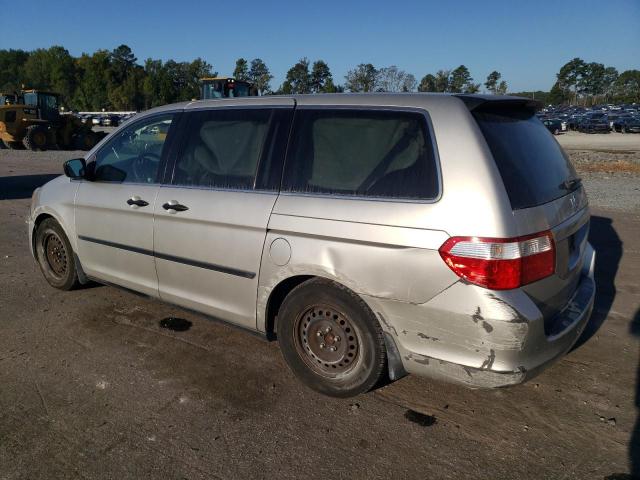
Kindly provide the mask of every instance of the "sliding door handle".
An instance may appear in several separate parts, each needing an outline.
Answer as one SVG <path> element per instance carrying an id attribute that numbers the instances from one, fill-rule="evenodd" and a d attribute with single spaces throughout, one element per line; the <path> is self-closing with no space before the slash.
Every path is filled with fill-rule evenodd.
<path id="1" fill-rule="evenodd" d="M 163 203 L 163 208 L 171 213 L 174 213 L 170 211 L 181 212 L 190 209 L 186 206 L 176 202 L 177 201 L 172 201 L 164 204 Z"/>
<path id="2" fill-rule="evenodd" d="M 144 207 L 149 205 L 149 203 L 142 199 L 136 196 L 133 197 L 127 200 L 127 204 L 131 206 L 133 206 Z"/>

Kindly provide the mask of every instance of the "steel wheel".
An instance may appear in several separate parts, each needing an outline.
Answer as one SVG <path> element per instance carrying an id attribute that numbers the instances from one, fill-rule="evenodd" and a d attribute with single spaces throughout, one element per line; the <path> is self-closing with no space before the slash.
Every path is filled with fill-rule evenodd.
<path id="1" fill-rule="evenodd" d="M 79 280 L 73 251 L 69 241 L 62 227 L 52 218 L 47 218 L 40 223 L 35 232 L 34 247 L 35 245 L 35 256 L 38 264 L 45 278 L 51 286 L 64 290 L 70 290 L 76 288 L 79 284 Z"/>
<path id="2" fill-rule="evenodd" d="M 321 278 L 313 278 L 300 284 L 289 292 L 278 311 L 276 330 L 283 357 L 296 376 L 308 386 L 326 395 L 345 398 L 366 392 L 376 385 L 386 370 L 386 353 L 384 336 L 375 316 L 368 306 L 357 294 L 340 284 Z"/>
<path id="3" fill-rule="evenodd" d="M 318 304 L 311 307 L 298 317 L 295 324 L 296 338 L 296 348 L 301 358 L 316 372 L 325 378 L 334 378 L 346 374 L 356 366 L 360 349 L 357 331 L 349 320 L 344 314 L 329 306 Z"/>
<path id="4" fill-rule="evenodd" d="M 59 237 L 54 233 L 49 233 L 45 238 L 43 242 L 46 256 L 46 260 L 54 275 L 60 278 L 64 277 L 67 272 L 68 262 L 67 252 L 63 243 Z"/>

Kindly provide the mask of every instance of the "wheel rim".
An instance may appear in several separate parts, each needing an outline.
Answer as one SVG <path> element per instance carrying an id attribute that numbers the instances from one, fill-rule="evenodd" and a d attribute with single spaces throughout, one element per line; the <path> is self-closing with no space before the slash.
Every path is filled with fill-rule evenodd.
<path id="1" fill-rule="evenodd" d="M 361 350 L 357 331 L 346 315 L 332 307 L 318 304 L 310 307 L 297 318 L 295 326 L 296 338 L 296 348 L 301 358 L 317 373 L 326 378 L 335 378 L 349 372 L 355 367 Z"/>
<path id="2" fill-rule="evenodd" d="M 43 242 L 47 263 L 53 273 L 58 277 L 62 277 L 66 274 L 68 265 L 67 258 L 67 253 L 63 243 L 59 237 L 55 233 L 51 233 L 46 236 Z"/>

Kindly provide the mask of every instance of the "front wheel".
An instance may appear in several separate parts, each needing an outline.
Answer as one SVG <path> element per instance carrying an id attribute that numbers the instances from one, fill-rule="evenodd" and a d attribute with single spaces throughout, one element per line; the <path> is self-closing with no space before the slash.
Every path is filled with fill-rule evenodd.
<path id="1" fill-rule="evenodd" d="M 45 278 L 50 285 L 61 290 L 72 290 L 80 285 L 72 249 L 70 243 L 61 226 L 52 218 L 48 218 L 41 223 L 38 227 L 35 234 L 35 243 L 36 259 Z"/>
<path id="2" fill-rule="evenodd" d="M 332 281 L 316 278 L 303 283 L 291 291 L 284 301 L 278 314 L 277 333 L 283 357 L 294 374 L 305 384 L 318 392 L 335 397 L 351 397 L 367 391 L 376 385 L 385 371 L 386 355 L 383 333 L 373 313 L 360 297 L 346 288 Z"/>
<path id="3" fill-rule="evenodd" d="M 27 150 L 36 151 L 42 151 L 47 149 L 48 137 L 46 128 L 41 125 L 32 125 L 27 127 L 25 135 L 23 139 L 24 146 Z"/>

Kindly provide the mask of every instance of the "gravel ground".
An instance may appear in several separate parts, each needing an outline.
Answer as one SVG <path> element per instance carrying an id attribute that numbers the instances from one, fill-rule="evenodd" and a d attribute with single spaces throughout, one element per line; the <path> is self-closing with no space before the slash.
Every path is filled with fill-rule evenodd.
<path id="1" fill-rule="evenodd" d="M 565 149 L 608 150 L 623 150 L 636 151 L 640 150 L 640 134 L 629 133 L 625 134 L 613 132 L 606 134 L 587 134 L 573 131 L 569 131 L 556 136 L 559 142 Z"/>

